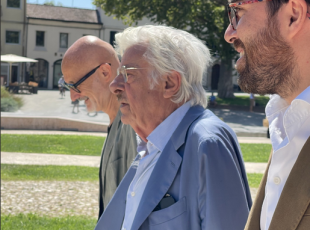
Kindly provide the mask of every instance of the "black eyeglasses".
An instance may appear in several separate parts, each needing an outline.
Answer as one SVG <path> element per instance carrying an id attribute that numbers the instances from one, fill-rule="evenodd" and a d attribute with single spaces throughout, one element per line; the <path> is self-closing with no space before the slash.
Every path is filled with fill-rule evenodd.
<path id="1" fill-rule="evenodd" d="M 106 64 L 110 65 L 111 67 L 111 63 L 104 63 L 99 65 L 93 69 L 83 77 L 77 82 L 73 84 L 68 83 L 64 82 L 63 85 L 69 90 L 71 89 L 79 93 L 81 93 L 79 89 L 77 87 L 82 83 L 94 73 L 96 72 L 96 71 L 101 65 Z"/>
<path id="2" fill-rule="evenodd" d="M 264 2 L 273 1 L 271 0 L 245 0 L 247 1 L 242 1 L 234 3 L 233 3 L 228 4 L 227 8 L 228 10 L 228 15 L 230 22 L 231 26 L 235 31 L 238 24 L 240 17 L 239 19 L 238 13 L 238 9 L 237 7 L 241 5 L 249 4 L 253 3 Z"/>

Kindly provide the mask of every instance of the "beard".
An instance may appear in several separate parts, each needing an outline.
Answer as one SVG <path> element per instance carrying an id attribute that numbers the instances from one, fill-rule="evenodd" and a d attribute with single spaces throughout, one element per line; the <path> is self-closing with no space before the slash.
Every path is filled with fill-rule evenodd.
<path id="1" fill-rule="evenodd" d="M 240 47 L 244 50 L 243 60 L 239 63 L 238 62 L 237 70 L 240 76 L 238 80 L 238 84 L 243 91 L 249 93 L 253 93 L 262 95 L 267 94 L 278 94 L 283 98 L 285 98 L 293 93 L 298 87 L 298 72 L 296 69 L 296 58 L 292 49 L 289 45 L 282 37 L 280 33 L 278 23 L 276 18 L 271 18 L 268 23 L 268 27 L 259 32 L 252 38 L 247 40 L 243 43 L 240 39 L 234 40 L 234 46 L 236 49 Z"/>

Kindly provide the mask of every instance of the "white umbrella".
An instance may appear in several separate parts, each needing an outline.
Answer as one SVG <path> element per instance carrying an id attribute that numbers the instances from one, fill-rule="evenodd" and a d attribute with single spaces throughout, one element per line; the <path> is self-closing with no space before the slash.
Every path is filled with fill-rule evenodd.
<path id="1" fill-rule="evenodd" d="M 10 66 L 10 72 L 9 79 L 7 84 L 9 84 L 10 80 L 11 80 L 12 68 L 12 63 L 27 62 L 38 62 L 37 60 L 29 58 L 16 55 L 12 54 L 7 54 L 5 55 L 1 55 L 1 62 L 8 62 Z"/>

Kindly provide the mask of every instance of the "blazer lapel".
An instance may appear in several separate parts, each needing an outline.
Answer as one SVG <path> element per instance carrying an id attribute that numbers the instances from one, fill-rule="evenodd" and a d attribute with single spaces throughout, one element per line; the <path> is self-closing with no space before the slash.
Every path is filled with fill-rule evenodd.
<path id="1" fill-rule="evenodd" d="M 136 172 L 137 167 L 138 163 L 137 161 L 134 161 L 130 168 L 127 172 L 112 198 L 106 209 L 99 220 L 95 229 L 96 230 L 119 230 L 121 229 L 125 213 L 127 192 L 131 182 L 133 179 Z"/>
<path id="2" fill-rule="evenodd" d="M 309 164 L 310 160 L 310 137 L 309 137 L 302 149 L 292 170 L 283 189 L 272 219 L 270 225 L 269 230 L 280 230 L 284 229 L 291 230 L 295 230 L 297 227 L 306 209 L 309 205 L 310 199 L 310 168 Z"/>
<path id="3" fill-rule="evenodd" d="M 137 230 L 151 213 L 169 189 L 173 182 L 176 176 L 182 161 L 182 157 L 180 155 L 177 151 L 179 148 L 185 141 L 187 131 L 191 123 L 201 115 L 204 109 L 200 106 L 194 106 L 196 107 L 191 107 L 168 142 L 157 162 L 151 175 L 141 199 L 135 218 L 133 222 L 131 230 Z"/>

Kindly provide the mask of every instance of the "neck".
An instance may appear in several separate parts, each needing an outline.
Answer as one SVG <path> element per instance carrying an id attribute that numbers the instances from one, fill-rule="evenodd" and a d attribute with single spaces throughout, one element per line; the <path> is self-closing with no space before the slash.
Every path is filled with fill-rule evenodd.
<path id="1" fill-rule="evenodd" d="M 152 113 L 151 119 L 148 119 L 144 121 L 141 121 L 137 122 L 134 126 L 133 124 L 132 127 L 134 130 L 139 136 L 143 141 L 148 142 L 147 138 L 156 128 L 158 126 L 171 114 L 182 105 L 179 104 L 171 103 L 170 104 L 166 109 L 162 109 L 160 110 L 164 112 L 162 114 L 158 114 Z"/>

